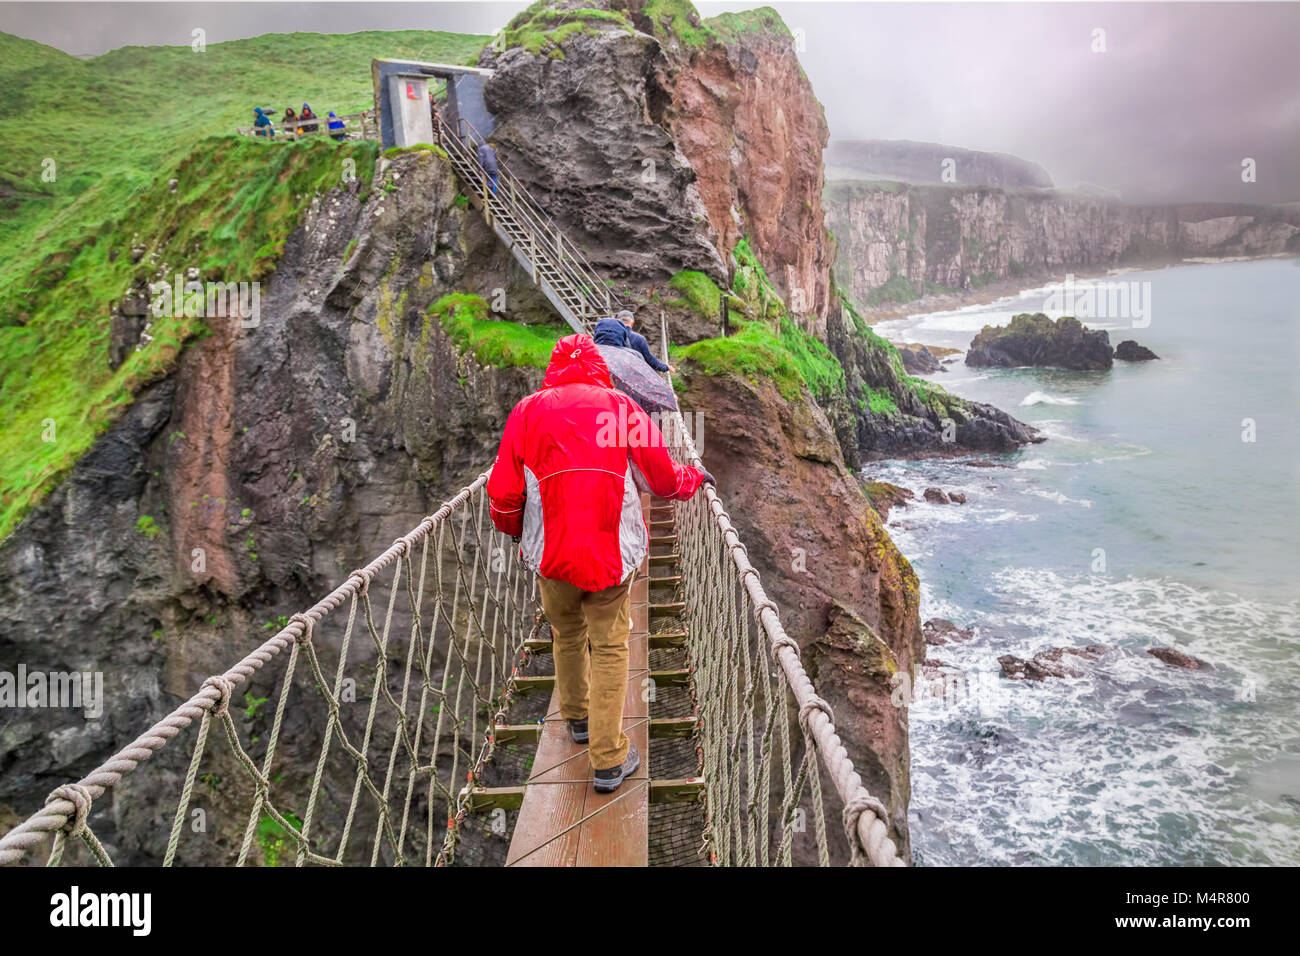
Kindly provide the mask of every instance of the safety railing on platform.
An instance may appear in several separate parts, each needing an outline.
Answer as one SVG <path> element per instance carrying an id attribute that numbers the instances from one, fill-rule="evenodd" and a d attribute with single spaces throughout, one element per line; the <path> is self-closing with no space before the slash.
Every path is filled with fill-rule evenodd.
<path id="1" fill-rule="evenodd" d="M 207 680 L 197 694 L 80 781 L 55 789 L 41 810 L 0 837 L 0 863 L 20 863 L 47 846 L 50 865 L 64 861 L 69 841 L 78 841 L 104 866 L 113 861 L 93 828 L 118 825 L 112 844 L 127 840 L 137 851 L 133 862 L 237 864 L 294 860 L 299 865 L 452 863 L 473 782 L 493 755 L 492 728 L 509 709 L 524 642 L 541 628 L 534 577 L 511 556 L 512 543 L 493 528 L 488 513 L 485 473 L 310 609 L 294 616 L 277 633 L 232 668 Z M 168 799 L 176 801 L 165 848 L 139 833 L 121 833 L 122 819 L 153 825 L 153 807 Z M 274 699 L 274 716 L 247 692 L 237 727 L 235 691 L 253 683 L 258 671 L 275 661 L 283 665 L 272 689 L 264 676 L 257 686 Z M 149 777 L 147 793 L 134 786 L 142 771 L 136 768 L 169 745 L 170 766 Z M 174 759 L 182 736 L 193 744 L 179 793 L 164 793 L 169 777 L 178 782 L 184 761 Z M 92 810 L 113 787 L 113 798 L 92 827 Z M 214 725 L 229 747 L 220 751 L 209 743 Z M 195 811 L 211 822 L 196 833 Z M 348 604 L 345 623 L 336 611 Z M 294 769 L 315 766 L 310 776 Z"/>
<path id="2" fill-rule="evenodd" d="M 715 487 L 706 484 L 690 501 L 674 503 L 680 565 L 688 612 L 688 639 L 707 797 L 706 842 L 714 865 L 789 866 L 795 861 L 795 840 L 811 832 L 819 865 L 830 864 L 830 846 L 824 811 L 823 773 L 839 796 L 848 859 L 853 865 L 905 866 L 887 829 L 888 810 L 867 791 L 838 735 L 830 706 L 819 696 L 801 662 L 799 646 L 783 628 L 776 604 L 769 598 Z M 704 467 L 680 412 L 674 412 L 662 421 L 664 439 L 677 462 Z M 664 360 L 668 361 L 667 326 L 663 327 Z M 803 805 L 806 793 L 812 820 Z"/>
<path id="3" fill-rule="evenodd" d="M 295 118 L 286 122 L 282 119 L 278 122 L 273 120 L 270 127 L 242 126 L 236 128 L 237 134 L 279 141 L 296 141 L 301 139 L 342 134 L 349 140 L 379 139 L 379 126 L 372 109 L 360 113 L 335 116 L 345 124 L 342 130 L 328 130 L 329 117 L 313 117 L 305 121 Z"/>

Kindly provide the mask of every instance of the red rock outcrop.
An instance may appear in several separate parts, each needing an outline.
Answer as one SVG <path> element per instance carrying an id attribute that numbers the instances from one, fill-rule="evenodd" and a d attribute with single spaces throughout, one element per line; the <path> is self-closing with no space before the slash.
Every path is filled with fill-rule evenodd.
<path id="1" fill-rule="evenodd" d="M 829 135 L 823 110 L 800 66 L 791 36 L 777 17 L 754 12 L 705 22 L 715 28 L 718 39 L 690 57 L 687 68 L 677 70 L 672 83 L 673 101 L 668 117 L 676 142 L 697 173 L 697 185 L 724 254 L 748 234 L 753 249 L 794 315 L 805 318 L 809 332 L 824 340 L 830 285 L 831 252 L 822 206 L 824 179 L 822 152 Z M 750 29 L 729 27 L 738 21 Z"/>

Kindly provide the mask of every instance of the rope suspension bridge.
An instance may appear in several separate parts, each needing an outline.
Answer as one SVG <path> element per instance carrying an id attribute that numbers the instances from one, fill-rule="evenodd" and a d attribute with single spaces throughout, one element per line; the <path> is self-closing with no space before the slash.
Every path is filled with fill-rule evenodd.
<path id="1" fill-rule="evenodd" d="M 485 472 L 314 605 L 287 619 L 274 635 L 85 777 L 54 789 L 41 809 L 0 837 L 0 864 L 86 862 L 114 865 L 110 846 L 132 841 L 125 820 L 149 819 L 169 833 L 160 863 L 307 865 L 702 865 L 781 866 L 844 859 L 855 865 L 904 865 L 886 825 L 887 809 L 867 791 L 836 731 L 834 717 L 801 664 L 798 644 L 786 633 L 716 489 L 708 484 L 688 502 L 642 501 L 649 518 L 650 551 L 634 579 L 625 729 L 642 754 L 642 767 L 613 794 L 595 794 L 585 750 L 573 743 L 558 709 L 549 626 L 541 613 L 536 581 L 489 519 Z M 579 330 L 618 303 L 594 271 L 507 172 L 494 193 L 474 155 L 474 132 L 463 141 L 443 128 L 448 155 L 476 205 L 570 324 Z M 680 412 L 663 418 L 660 429 L 676 461 L 703 466 Z M 151 757 L 188 750 L 184 773 L 146 780 Z M 269 723 L 251 689 L 255 682 L 275 697 Z M 837 826 L 827 818 L 827 788 L 842 811 Z M 117 831 L 107 846 L 95 831 L 106 824 Z M 237 690 L 248 705 L 238 723 Z M 209 810 L 220 826 L 200 827 Z"/>
<path id="2" fill-rule="evenodd" d="M 113 861 L 91 826 L 91 808 L 159 751 L 187 737 L 191 757 L 173 809 L 163 866 L 184 859 L 245 866 L 262 851 L 254 839 L 270 822 L 297 865 L 453 865 L 470 820 L 517 809 L 506 863 L 647 863 L 649 808 L 691 808 L 668 818 L 657 843 L 689 845 L 671 861 L 730 865 L 792 865 L 796 840 L 810 836 L 823 866 L 837 841 L 855 864 L 902 865 L 884 822 L 886 811 L 865 789 L 836 733 L 832 712 L 819 697 L 714 488 L 707 486 L 690 501 L 651 505 L 651 546 L 635 587 L 628 720 L 646 768 L 611 796 L 593 793 L 586 763 L 560 751 L 572 744 L 554 701 L 529 725 L 513 714 L 554 683 L 548 627 L 540 612 L 535 582 L 487 517 L 486 472 L 225 673 L 211 676 L 194 696 L 81 780 L 54 789 L 43 808 L 0 838 L 0 864 L 21 863 L 39 851 L 57 865 L 73 840 L 104 866 Z M 240 840 L 214 858 L 210 837 L 189 832 L 200 774 L 225 744 L 224 768 L 237 768 L 245 822 Z M 254 744 L 235 722 L 234 692 L 265 668 L 278 670 L 274 715 L 268 737 Z M 289 714 L 297 727 L 317 727 L 314 772 L 285 780 L 294 767 L 313 764 L 283 753 Z M 516 760 L 493 761 L 506 748 L 531 739 L 539 746 L 523 781 L 513 786 L 487 786 Z M 664 437 L 678 461 L 701 464 L 679 413 L 664 421 Z M 660 740 L 690 753 L 694 773 L 668 778 L 656 777 Z M 840 828 L 830 826 L 823 807 L 828 785 L 844 807 Z M 360 687 L 349 703 L 348 674 L 373 673 L 368 703 Z M 674 704 L 681 712 L 654 716 Z"/>

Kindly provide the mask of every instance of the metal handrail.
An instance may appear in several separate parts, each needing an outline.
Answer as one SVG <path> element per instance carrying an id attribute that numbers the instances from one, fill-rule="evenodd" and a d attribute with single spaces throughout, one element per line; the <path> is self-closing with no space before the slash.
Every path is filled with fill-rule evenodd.
<path id="1" fill-rule="evenodd" d="M 572 312 L 575 320 L 585 322 L 589 308 L 588 301 L 581 291 L 573 288 L 573 279 L 561 265 L 557 264 L 558 250 L 552 241 L 553 235 L 540 227 L 522 205 L 500 202 L 501 207 L 510 211 L 515 219 L 515 225 L 511 226 L 498 220 L 498 224 L 515 243 L 526 250 L 535 270 L 543 262 L 560 275 L 546 279 L 564 307 Z M 463 165 L 462 177 L 478 180 L 474 187 L 484 196 L 486 212 L 490 215 L 494 207 L 491 199 L 501 199 L 500 195 L 490 196 L 486 181 L 487 175 L 465 143 L 447 131 L 443 143 L 449 154 Z M 542 281 L 541 275 L 534 275 L 535 281 Z"/>
<path id="2" fill-rule="evenodd" d="M 499 158 L 498 192 L 492 197 L 512 212 L 529 233 L 528 239 L 546 253 L 552 267 L 558 269 L 576 294 L 584 301 L 586 310 L 594 315 L 602 311 L 611 312 L 622 306 L 621 300 L 604 282 L 576 245 L 562 232 L 557 224 L 542 210 L 541 204 Z M 463 160 L 485 178 L 486 173 L 477 162 L 477 146 L 487 140 L 467 119 L 459 118 L 459 123 L 463 130 L 452 133 L 440 116 L 439 123 L 450 136 Z M 500 189 L 504 184 L 510 200 L 504 198 Z"/>
<path id="3" fill-rule="evenodd" d="M 532 228 L 555 241 L 554 251 L 559 259 L 558 264 L 562 270 L 570 274 L 571 281 L 576 280 L 580 294 L 584 285 L 606 292 L 606 308 L 613 296 L 579 250 L 541 209 L 537 201 L 505 164 L 501 163 L 499 181 L 504 181 L 515 192 L 513 206 L 533 219 Z M 477 142 L 486 142 L 485 138 L 466 120 L 461 120 L 469 134 L 468 138 L 477 150 Z M 574 268 L 564 268 L 566 258 L 572 261 Z M 518 192 L 523 193 L 526 202 L 519 203 Z"/>

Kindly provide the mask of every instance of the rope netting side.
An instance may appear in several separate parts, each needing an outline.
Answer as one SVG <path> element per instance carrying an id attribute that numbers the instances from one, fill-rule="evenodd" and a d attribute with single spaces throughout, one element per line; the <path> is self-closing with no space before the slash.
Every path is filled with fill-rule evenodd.
<path id="1" fill-rule="evenodd" d="M 214 722 L 227 746 L 224 766 L 237 767 L 249 796 L 235 864 L 249 863 L 256 837 L 270 827 L 300 865 L 392 864 L 453 862 L 471 786 L 493 755 L 494 744 L 487 730 L 509 706 L 525 640 L 539 629 L 535 578 L 510 557 L 510 542 L 490 524 L 484 473 L 310 609 L 292 616 L 285 627 L 230 669 L 207 679 L 198 693 L 77 783 L 56 788 L 39 811 L 0 838 L 0 864 L 21 862 L 53 835 L 49 866 L 62 862 L 68 838 L 79 838 L 101 864 L 112 865 L 111 857 L 87 823 L 92 804 L 197 720 L 199 725 L 173 818 L 162 864 L 171 865 L 181 850 L 200 769 L 219 757 L 208 746 Z M 288 648 L 272 721 L 266 738 L 241 733 L 231 713 L 231 693 Z M 339 615 L 329 616 L 346 602 L 349 610 L 340 634 L 325 633 Z M 316 745 L 312 777 L 292 773 Z M 327 676 L 327 658 L 337 655 L 332 675 Z"/>
<path id="2" fill-rule="evenodd" d="M 843 804 L 842 822 L 853 865 L 905 866 L 885 824 L 887 809 L 867 791 L 835 729 L 831 707 L 819 697 L 800 660 L 799 647 L 783 628 L 776 605 L 768 596 L 715 487 L 706 484 L 689 502 L 675 502 L 679 552 L 689 613 L 688 638 L 699 711 L 707 800 L 706 836 L 711 861 L 718 865 L 792 866 L 795 840 L 811 830 L 819 865 L 829 865 L 830 855 L 822 789 L 824 773 Z M 677 461 L 704 467 L 680 412 L 662 420 L 664 438 Z"/>

